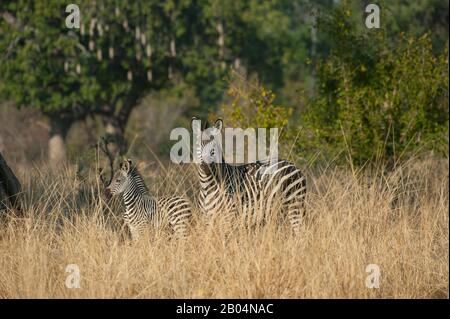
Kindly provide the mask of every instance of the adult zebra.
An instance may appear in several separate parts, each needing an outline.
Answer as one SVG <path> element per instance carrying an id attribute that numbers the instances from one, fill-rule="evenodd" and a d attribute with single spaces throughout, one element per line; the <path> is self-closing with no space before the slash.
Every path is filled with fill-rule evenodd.
<path id="1" fill-rule="evenodd" d="M 291 163 L 285 160 L 262 160 L 247 164 L 237 166 L 226 163 L 222 154 L 221 144 L 214 136 L 222 131 L 223 125 L 222 119 L 218 119 L 212 127 L 205 126 L 204 130 L 200 130 L 201 135 L 198 139 L 199 143 L 195 146 L 194 153 L 198 177 L 200 182 L 200 187 L 198 201 L 199 208 L 206 215 L 230 209 L 236 213 L 240 211 L 246 223 L 251 225 L 258 224 L 267 220 L 267 214 L 276 209 L 281 209 L 284 215 L 288 220 L 295 234 L 299 234 L 301 219 L 304 214 L 304 202 L 306 194 L 306 180 L 302 172 Z M 199 121 L 194 117 L 191 122 L 191 127 L 195 135 L 194 121 Z"/>
<path id="2" fill-rule="evenodd" d="M 188 223 L 192 213 L 191 204 L 188 200 L 183 197 L 176 196 L 155 198 L 150 193 L 135 165 L 129 159 L 122 162 L 120 168 L 114 175 L 109 186 L 105 190 L 112 195 L 116 195 L 123 194 L 126 210 L 123 215 L 126 225 L 128 226 L 133 240 L 137 240 L 145 228 L 150 224 L 157 227 L 162 227 L 169 226 L 176 235 L 182 237 L 186 235 Z"/>

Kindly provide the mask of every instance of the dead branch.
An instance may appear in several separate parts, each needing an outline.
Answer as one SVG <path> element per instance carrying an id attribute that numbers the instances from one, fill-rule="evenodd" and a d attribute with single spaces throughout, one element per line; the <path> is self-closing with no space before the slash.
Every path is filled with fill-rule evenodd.
<path id="1" fill-rule="evenodd" d="M 108 180 L 105 179 L 104 172 L 104 168 L 99 168 L 99 173 L 100 179 L 104 187 L 107 187 L 111 182 L 114 175 L 114 157 L 113 153 L 110 148 L 110 141 L 104 137 L 101 137 L 101 141 L 96 145 L 97 147 L 106 157 L 107 158 L 110 170 L 110 176 Z"/>

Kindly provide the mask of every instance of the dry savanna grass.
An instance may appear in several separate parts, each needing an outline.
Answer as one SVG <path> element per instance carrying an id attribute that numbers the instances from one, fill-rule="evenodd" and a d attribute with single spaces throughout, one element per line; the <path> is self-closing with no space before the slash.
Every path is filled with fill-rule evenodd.
<path id="1" fill-rule="evenodd" d="M 40 167 L 20 175 L 24 185 L 24 217 L 14 217 L 11 211 L 2 218 L 0 232 L 0 298 L 201 298 L 448 298 L 448 225 L 448 159 L 429 158 L 422 160 L 411 160 L 391 170 L 374 169 L 355 172 L 348 168 L 330 167 L 308 171 L 307 217 L 304 221 L 301 236 L 295 238 L 287 228 L 270 223 L 262 228 L 250 231 L 242 227 L 233 230 L 218 223 L 208 227 L 197 212 L 187 241 L 172 240 L 168 234 L 150 230 L 137 244 L 131 242 L 120 219 L 121 204 L 114 203 L 108 206 L 98 195 L 98 183 L 94 177 L 80 180 L 72 170 L 53 177 Z M 159 194 L 180 192 L 185 189 L 191 198 L 195 181 L 192 168 L 178 167 L 166 169 L 147 167 L 143 174 L 152 191 Z M 366 267 L 375 263 L 380 269 L 379 288 L 366 288 Z M 70 273 L 65 271 L 68 264 L 76 264 L 80 272 L 80 288 L 66 288 L 66 280 Z"/>

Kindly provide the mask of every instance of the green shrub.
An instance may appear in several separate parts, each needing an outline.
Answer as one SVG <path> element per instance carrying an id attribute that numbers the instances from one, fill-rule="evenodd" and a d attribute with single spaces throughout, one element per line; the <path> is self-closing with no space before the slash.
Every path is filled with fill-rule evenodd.
<path id="1" fill-rule="evenodd" d="M 328 22 L 334 21 L 333 28 L 328 28 L 327 20 L 322 26 L 333 39 L 333 49 L 329 57 L 318 64 L 318 94 L 308 107 L 303 123 L 307 129 L 307 134 L 302 134 L 298 145 L 310 153 L 323 152 L 328 158 L 341 154 L 349 156 L 355 164 L 362 164 L 374 159 L 393 162 L 406 155 L 423 151 L 432 150 L 448 154 L 448 142 L 448 44 L 444 51 L 437 55 L 433 53 L 430 37 L 426 34 L 420 37 L 410 37 L 400 34 L 394 48 L 389 45 L 383 30 L 357 32 L 348 20 L 351 14 L 343 9 L 333 14 Z"/>
<path id="2" fill-rule="evenodd" d="M 290 124 L 290 120 L 294 109 L 280 105 L 276 101 L 276 95 L 270 90 L 261 85 L 256 79 L 249 79 L 239 74 L 235 73 L 231 77 L 224 101 L 220 106 L 217 114 L 211 114 L 210 121 L 217 117 L 222 117 L 226 127 L 243 128 L 241 129 L 252 128 L 278 128 L 279 140 L 279 154 L 282 155 L 289 149 L 290 142 L 292 145 L 292 136 L 294 133 Z M 269 138 L 269 133 L 266 132 L 267 143 L 270 143 Z"/>
<path id="3" fill-rule="evenodd" d="M 241 74 L 234 73 L 231 80 L 229 81 L 229 85 L 224 103 L 219 106 L 219 115 L 225 118 L 227 126 L 246 128 L 250 127 L 283 128 L 287 126 L 290 117 L 292 113 L 292 109 L 276 104 L 275 99 L 275 94 L 261 85 L 257 80 L 244 78 Z"/>

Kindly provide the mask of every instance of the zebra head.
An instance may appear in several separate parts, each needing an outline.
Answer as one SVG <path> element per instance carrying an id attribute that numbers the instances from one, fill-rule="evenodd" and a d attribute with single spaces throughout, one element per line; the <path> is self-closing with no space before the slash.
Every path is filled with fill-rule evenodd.
<path id="1" fill-rule="evenodd" d="M 212 163 L 222 163 L 223 161 L 221 139 L 221 134 L 223 123 L 221 119 L 216 120 L 213 126 L 208 126 L 207 122 L 202 130 L 201 126 L 196 123 L 201 121 L 194 117 L 193 117 L 191 121 L 191 126 L 193 133 L 197 135 L 198 142 L 194 146 L 194 150 L 193 155 L 196 162 L 207 166 Z"/>
<path id="2" fill-rule="evenodd" d="M 108 193 L 114 196 L 123 193 L 128 186 L 130 182 L 131 177 L 131 173 L 134 168 L 132 161 L 128 159 L 122 162 L 118 171 L 114 175 L 110 184 L 106 189 Z"/>

